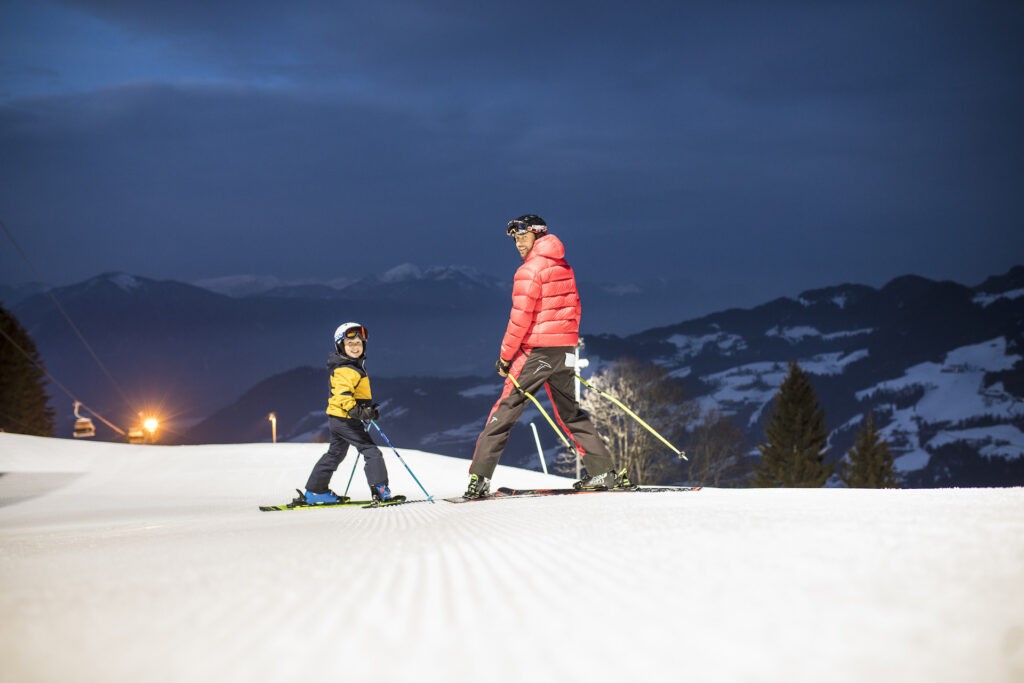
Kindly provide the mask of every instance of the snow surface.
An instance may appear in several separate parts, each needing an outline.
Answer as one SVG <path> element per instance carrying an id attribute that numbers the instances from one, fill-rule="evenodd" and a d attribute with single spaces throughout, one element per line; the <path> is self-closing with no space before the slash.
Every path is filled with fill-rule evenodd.
<path id="1" fill-rule="evenodd" d="M 261 513 L 257 504 L 288 501 L 323 448 L 313 443 L 173 447 L 113 445 L 0 434 L 0 662 L 0 681 L 102 682 L 359 680 L 364 681 L 630 681 L 645 679 L 715 682 L 1003 682 L 1024 681 L 1024 489 L 912 490 L 723 490 L 652 494 L 608 494 L 469 503 L 420 503 L 380 510 L 332 509 Z M 400 448 L 403 457 L 434 497 L 458 495 L 465 486 L 467 461 Z M 528 471 L 499 467 L 495 484 L 520 486 L 565 481 Z M 394 490 L 417 497 L 419 490 L 395 455 L 385 450 Z M 341 490 L 351 469 L 347 459 L 334 481 Z M 366 485 L 358 472 L 352 490 L 361 494 Z"/>

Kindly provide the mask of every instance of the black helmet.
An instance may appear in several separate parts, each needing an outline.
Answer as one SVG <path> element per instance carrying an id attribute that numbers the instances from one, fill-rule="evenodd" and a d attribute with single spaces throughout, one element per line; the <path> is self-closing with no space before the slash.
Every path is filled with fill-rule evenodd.
<path id="1" fill-rule="evenodd" d="M 512 236 L 519 234 L 523 234 L 530 232 L 539 236 L 547 233 L 547 228 L 546 223 L 539 215 L 529 214 L 519 217 L 508 222 L 507 227 L 507 235 Z"/>

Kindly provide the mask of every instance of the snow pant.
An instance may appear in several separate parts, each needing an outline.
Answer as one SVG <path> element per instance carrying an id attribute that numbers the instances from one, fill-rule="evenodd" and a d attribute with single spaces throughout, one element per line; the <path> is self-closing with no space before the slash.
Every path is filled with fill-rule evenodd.
<path id="1" fill-rule="evenodd" d="M 328 426 L 332 437 L 328 450 L 315 464 L 306 484 L 306 490 L 315 493 L 322 493 L 328 490 L 332 476 L 346 456 L 350 444 L 364 457 L 364 473 L 368 483 L 371 487 L 377 484 L 388 484 L 388 475 L 381 451 L 372 441 L 363 423 L 357 419 L 328 416 Z"/>
<path id="2" fill-rule="evenodd" d="M 612 470 L 614 465 L 611 455 L 588 416 L 580 407 L 575 398 L 574 386 L 573 347 L 540 347 L 515 357 L 509 370 L 510 377 L 515 377 L 523 391 L 535 396 L 541 386 L 546 389 L 555 413 L 555 418 L 576 448 L 589 474 L 596 476 Z M 491 478 L 508 441 L 511 430 L 525 409 L 528 399 L 517 390 L 510 379 L 506 379 L 502 394 L 494 405 L 483 430 L 477 440 L 469 473 Z"/>

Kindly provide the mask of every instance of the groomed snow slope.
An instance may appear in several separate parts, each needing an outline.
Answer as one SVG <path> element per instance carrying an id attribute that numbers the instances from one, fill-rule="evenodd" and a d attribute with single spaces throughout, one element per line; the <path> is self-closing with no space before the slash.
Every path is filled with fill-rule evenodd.
<path id="1" fill-rule="evenodd" d="M 690 493 L 610 494 L 470 503 L 420 503 L 380 510 L 331 509 L 260 513 L 257 504 L 288 501 L 323 448 L 314 444 L 154 447 L 86 443 L 0 434 L 0 672 L 0 681 L 122 682 L 205 681 L 633 681 L 637 680 L 839 682 L 849 681 L 1004 682 L 1024 681 L 1024 489 L 952 490 L 705 490 Z M 460 494 L 466 482 L 466 461 L 413 451 L 400 452 L 435 498 Z M 394 490 L 418 498 L 418 489 L 394 455 L 385 450 Z M 496 485 L 530 485 L 561 480 L 502 467 Z M 343 490 L 352 460 L 345 461 L 334 486 Z M 362 495 L 366 482 L 358 471 L 352 489 Z"/>

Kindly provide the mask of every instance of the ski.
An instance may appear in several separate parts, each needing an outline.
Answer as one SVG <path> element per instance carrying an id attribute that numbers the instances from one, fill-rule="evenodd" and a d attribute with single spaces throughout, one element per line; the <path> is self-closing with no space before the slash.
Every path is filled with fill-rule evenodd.
<path id="1" fill-rule="evenodd" d="M 383 501 L 375 500 L 371 501 L 367 504 L 360 506 L 364 509 L 389 507 L 414 502 L 423 502 L 421 501 L 410 501 L 403 495 L 396 495 L 387 501 Z"/>
<path id="2" fill-rule="evenodd" d="M 701 490 L 701 486 L 634 486 L 625 488 L 607 489 L 546 488 L 530 489 L 516 489 L 508 487 L 501 487 L 496 491 L 504 497 L 527 497 L 597 493 L 622 493 L 633 492 L 644 493 L 673 492 L 684 492 Z"/>
<path id="3" fill-rule="evenodd" d="M 395 495 L 391 500 L 384 502 L 373 500 L 354 500 L 348 499 L 343 502 L 333 503 L 314 504 L 298 503 L 294 501 L 288 504 L 274 505 L 263 505 L 259 506 L 259 511 L 273 511 L 300 510 L 324 508 L 351 507 L 358 507 L 364 509 L 370 508 L 387 507 L 413 502 L 421 502 L 419 501 L 410 501 L 403 495 Z"/>
<path id="4" fill-rule="evenodd" d="M 277 505 L 263 505 L 259 506 L 260 511 L 273 511 L 296 510 L 343 507 L 362 507 L 371 504 L 373 500 L 348 500 L 348 501 L 336 503 L 328 503 L 312 505 L 308 504 L 296 504 L 292 503 Z"/>
<path id="5" fill-rule="evenodd" d="M 619 489 L 594 489 L 556 488 L 518 489 L 506 487 L 500 487 L 489 495 L 481 498 L 473 498 L 453 497 L 443 499 L 448 502 L 457 504 L 489 500 L 530 497 L 583 494 L 614 493 L 631 493 L 683 492 L 698 491 L 703 487 L 697 486 L 639 486 Z"/>

